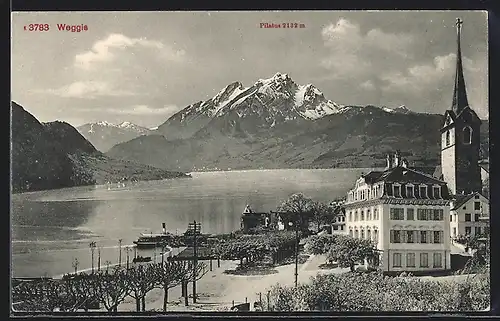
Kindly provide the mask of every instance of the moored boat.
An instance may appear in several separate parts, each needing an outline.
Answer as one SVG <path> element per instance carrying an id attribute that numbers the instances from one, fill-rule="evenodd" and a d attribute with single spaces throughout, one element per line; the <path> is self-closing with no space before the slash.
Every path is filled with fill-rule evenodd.
<path id="1" fill-rule="evenodd" d="M 165 247 L 169 245 L 172 240 L 173 235 L 166 232 L 166 227 L 165 223 L 162 223 L 163 227 L 163 233 L 141 233 L 141 235 L 137 240 L 133 242 L 139 248 L 146 248 Z"/>

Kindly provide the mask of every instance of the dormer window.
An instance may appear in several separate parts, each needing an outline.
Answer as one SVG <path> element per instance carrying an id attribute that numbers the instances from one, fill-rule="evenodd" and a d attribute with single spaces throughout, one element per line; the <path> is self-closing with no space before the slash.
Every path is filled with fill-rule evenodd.
<path id="1" fill-rule="evenodd" d="M 407 185 L 406 188 L 406 197 L 409 198 L 414 198 L 414 186 L 412 185 Z"/>
<path id="2" fill-rule="evenodd" d="M 472 140 L 472 130 L 470 126 L 467 126 L 463 128 L 463 140 L 464 144 L 471 144 Z"/>
<path id="3" fill-rule="evenodd" d="M 420 198 L 427 198 L 427 186 L 425 185 L 418 187 L 420 188 L 419 190 L 420 194 Z"/>
<path id="4" fill-rule="evenodd" d="M 401 186 L 399 185 L 393 185 L 393 193 L 394 197 L 401 198 Z"/>
<path id="5" fill-rule="evenodd" d="M 441 198 L 440 192 L 441 188 L 438 186 L 434 186 L 433 189 L 433 196 L 436 200 L 437 199 Z"/>

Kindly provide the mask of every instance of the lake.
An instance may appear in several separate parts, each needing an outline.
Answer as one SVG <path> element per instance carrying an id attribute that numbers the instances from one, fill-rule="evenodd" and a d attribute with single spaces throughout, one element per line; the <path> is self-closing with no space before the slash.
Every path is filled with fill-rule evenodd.
<path id="1" fill-rule="evenodd" d="M 120 255 L 118 239 L 122 239 L 122 263 L 126 260 L 126 246 L 131 246 L 141 232 L 161 232 L 161 222 L 165 222 L 169 232 L 182 234 L 193 220 L 202 223 L 202 233 L 228 233 L 239 229 L 241 212 L 248 203 L 254 211 L 272 211 L 291 194 L 301 192 L 315 200 L 327 202 L 344 195 L 362 172 L 366 173 L 371 169 L 339 169 L 293 170 L 260 170 L 192 173 L 192 179 L 179 179 L 136 183 L 130 186 L 121 187 L 93 186 L 34 192 L 12 195 L 11 208 L 11 233 L 12 273 L 14 277 L 57 276 L 74 270 L 74 261 L 78 259 L 77 270 L 91 268 L 90 242 L 94 241 L 101 250 L 101 265 L 118 263 Z M 97 266 L 97 250 L 95 250 L 95 261 Z"/>

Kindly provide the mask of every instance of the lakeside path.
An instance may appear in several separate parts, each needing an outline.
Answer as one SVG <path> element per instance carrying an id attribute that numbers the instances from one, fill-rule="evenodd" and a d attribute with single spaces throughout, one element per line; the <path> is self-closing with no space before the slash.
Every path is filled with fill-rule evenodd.
<path id="1" fill-rule="evenodd" d="M 170 289 L 167 312 L 196 311 L 229 311 L 233 304 L 245 303 L 245 298 L 250 304 L 250 310 L 253 311 L 253 303 L 259 300 L 259 293 L 262 293 L 262 301 L 265 306 L 267 291 L 274 285 L 278 284 L 286 286 L 294 286 L 295 265 L 293 263 L 276 267 L 274 273 L 263 275 L 235 275 L 223 273 L 227 270 L 234 270 L 238 265 L 240 261 L 226 261 L 222 260 L 220 268 L 217 268 L 217 262 L 213 260 L 213 271 L 209 271 L 197 284 L 198 302 L 192 304 L 192 297 L 189 298 L 189 305 L 185 307 L 181 292 L 180 286 Z M 310 255 L 305 263 L 299 264 L 298 281 L 302 284 L 310 282 L 310 278 L 320 274 L 335 274 L 348 272 L 350 268 L 321 269 L 320 265 L 325 263 L 326 259 L 325 255 Z M 146 296 L 146 310 L 162 312 L 163 303 L 163 290 L 155 289 Z M 468 275 L 451 275 L 442 277 L 433 277 L 429 276 L 419 277 L 425 280 L 445 281 L 464 281 Z M 118 311 L 129 312 L 136 311 L 135 302 L 132 298 L 128 298 L 118 307 Z M 192 290 L 192 282 L 187 289 L 191 296 Z"/>
<path id="2" fill-rule="evenodd" d="M 262 293 L 262 299 L 265 303 L 266 294 L 269 288 L 276 284 L 291 286 L 294 284 L 295 265 L 294 263 L 276 267 L 274 273 L 263 275 L 251 275 L 247 276 L 226 274 L 224 270 L 234 270 L 240 261 L 221 261 L 221 267 L 217 268 L 216 260 L 213 265 L 213 271 L 207 273 L 202 279 L 197 282 L 198 302 L 194 304 L 191 297 L 189 300 L 189 306 L 184 306 L 184 298 L 180 297 L 181 291 L 180 286 L 173 288 L 169 290 L 169 298 L 168 311 L 214 311 L 228 310 L 231 308 L 233 299 L 235 304 L 245 303 L 245 297 L 250 304 L 251 310 L 253 310 L 253 303 L 259 299 L 259 293 Z M 317 256 L 311 255 L 304 264 L 299 264 L 299 283 L 304 283 L 309 282 L 310 278 L 320 273 L 341 273 L 349 270 L 347 269 L 339 269 L 323 270 L 318 266 L 326 262 L 324 256 Z M 163 304 L 163 290 L 159 289 L 155 289 L 149 293 L 146 299 L 146 311 L 161 311 Z M 135 311 L 135 300 L 128 298 L 118 307 L 119 311 Z M 190 282 L 188 290 L 191 295 L 192 290 L 192 285 Z"/>

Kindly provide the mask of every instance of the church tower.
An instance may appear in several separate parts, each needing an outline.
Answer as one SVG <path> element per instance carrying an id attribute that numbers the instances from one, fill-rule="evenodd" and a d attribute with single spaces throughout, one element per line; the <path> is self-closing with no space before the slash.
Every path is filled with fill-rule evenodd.
<path id="1" fill-rule="evenodd" d="M 445 112 L 444 119 L 441 129 L 441 166 L 442 178 L 447 184 L 450 190 L 450 194 L 454 195 L 464 193 L 481 192 L 482 188 L 479 162 L 480 140 L 480 129 L 481 121 L 477 115 L 471 108 L 468 102 L 464 77 L 460 42 L 461 36 L 462 21 L 458 18 L 456 23 L 457 29 L 457 44 L 456 67 L 455 81 L 451 108 Z"/>

